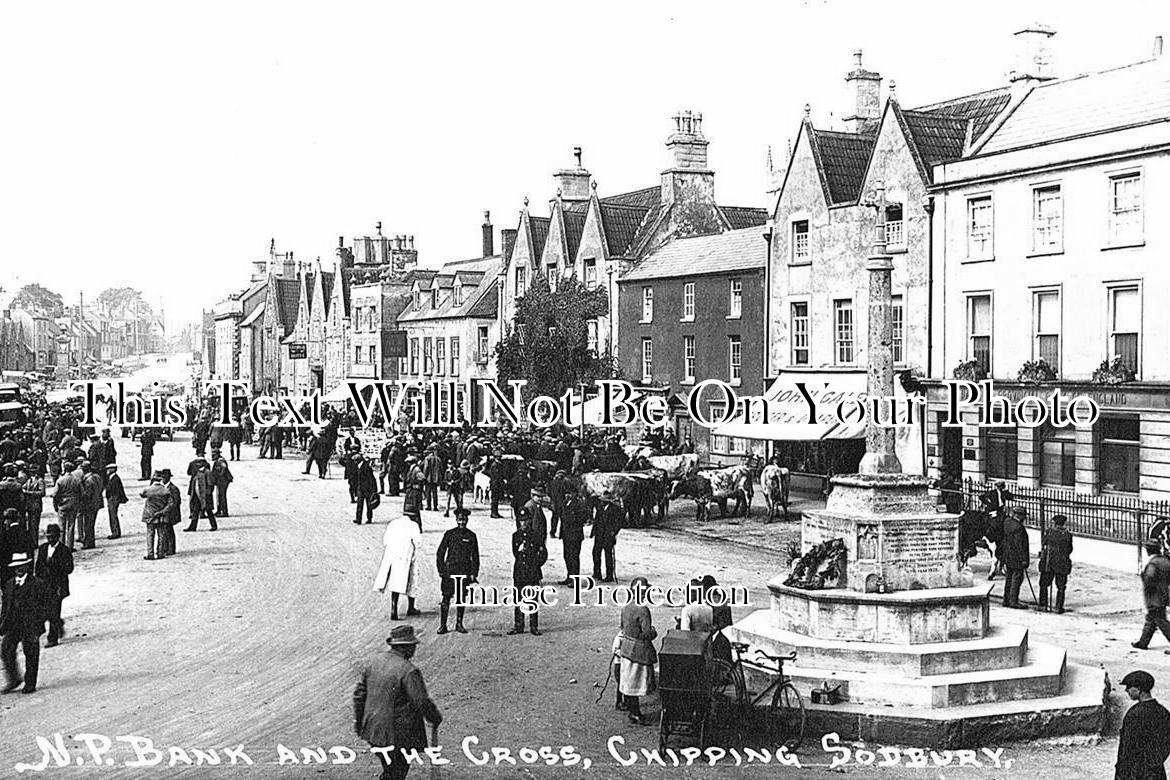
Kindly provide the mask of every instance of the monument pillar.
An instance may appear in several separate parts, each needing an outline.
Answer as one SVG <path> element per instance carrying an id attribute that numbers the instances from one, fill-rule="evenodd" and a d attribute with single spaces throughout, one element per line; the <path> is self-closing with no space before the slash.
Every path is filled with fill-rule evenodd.
<path id="1" fill-rule="evenodd" d="M 876 183 L 871 199 L 864 204 L 877 211 L 871 255 L 866 262 L 869 283 L 868 300 L 867 392 L 870 399 L 893 397 L 892 292 L 892 258 L 886 251 L 886 204 L 884 184 L 880 180 Z M 866 431 L 866 452 L 860 463 L 859 472 L 868 475 L 901 473 L 901 465 L 895 453 L 896 429 L 881 426 L 876 418 L 875 409 L 871 406 Z"/>

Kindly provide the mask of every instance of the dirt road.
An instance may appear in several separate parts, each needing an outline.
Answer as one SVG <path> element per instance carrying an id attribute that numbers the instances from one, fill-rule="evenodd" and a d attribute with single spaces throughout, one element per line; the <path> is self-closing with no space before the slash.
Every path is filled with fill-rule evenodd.
<path id="1" fill-rule="evenodd" d="M 24 775 L 63 777 L 374 777 L 376 761 L 352 730 L 351 694 L 362 659 L 384 650 L 390 627 L 388 598 L 371 590 L 385 524 L 401 500 L 387 499 L 372 525 L 355 526 L 345 484 L 336 471 L 325 481 L 302 475 L 299 460 L 256 461 L 254 448 L 246 448 L 230 493 L 232 512 L 216 532 L 178 533 L 178 557 L 145 562 L 137 447 L 119 438 L 119 458 L 131 503 L 122 509 L 125 537 L 79 554 L 71 598 L 66 601 L 67 636 L 60 646 L 42 652 L 41 687 L 34 696 L 8 695 L 0 699 L 0 773 L 43 759 L 36 739 L 61 733 L 70 764 Z M 633 749 L 657 747 L 657 728 L 631 726 L 613 708 L 614 683 L 597 705 L 620 608 L 554 606 L 541 612 L 542 637 L 510 637 L 511 609 L 482 607 L 469 611 L 469 634 L 436 635 L 438 590 L 433 554 L 450 519 L 424 512 L 422 616 L 413 621 L 423 640 L 415 659 L 446 718 L 439 737 L 450 766 L 412 769 L 411 777 L 465 778 L 535 776 L 632 777 L 677 775 L 757 778 L 776 773 L 775 766 L 733 766 L 730 757 L 713 768 L 619 767 L 606 742 L 617 734 Z M 656 584 L 685 584 L 690 577 L 713 573 L 723 584 L 748 586 L 755 606 L 767 607 L 764 582 L 781 567 L 780 553 L 720 542 L 673 530 L 625 530 L 618 543 L 619 578 L 643 574 Z M 1111 596 L 1123 607 L 1077 616 L 1023 615 L 1039 639 L 1066 644 L 1074 661 L 1104 663 L 1115 680 L 1134 665 L 1128 643 L 1134 622 L 1118 582 Z M 1039 777 L 1106 776 L 1117 742 L 1109 739 L 1096 746 L 1007 746 L 1013 773 Z M 470 526 L 479 536 L 483 560 L 481 581 L 501 585 L 511 582 L 510 520 L 489 520 L 486 507 L 476 507 Z M 496 746 L 510 749 L 573 746 L 584 759 L 572 767 L 501 763 L 477 767 L 460 747 L 471 736 L 474 757 Z M 303 761 L 301 749 L 347 747 L 358 755 L 348 764 L 279 765 L 281 744 Z M 155 463 L 183 475 L 192 451 L 186 439 L 158 444 Z M 128 734 L 148 738 L 162 753 L 160 766 L 137 767 Z M 185 768 L 169 747 L 217 751 L 221 764 Z M 115 742 L 100 767 L 76 735 L 103 734 Z M 810 777 L 825 775 L 830 757 L 815 744 L 800 755 Z M 1150 651 L 1140 660 L 1170 688 L 1170 657 Z M 931 776 L 1000 777 L 1009 769 L 924 770 Z M 846 768 L 854 776 L 924 776 L 903 765 L 889 769 Z M 560 542 L 551 539 L 546 583 L 563 577 Z M 673 626 L 674 611 L 662 607 L 653 614 L 660 633 Z M 224 749 L 243 745 L 251 767 L 236 753 L 234 766 Z M 316 755 L 328 761 L 349 756 L 341 749 Z M 646 713 L 656 719 L 659 706 L 651 699 Z"/>

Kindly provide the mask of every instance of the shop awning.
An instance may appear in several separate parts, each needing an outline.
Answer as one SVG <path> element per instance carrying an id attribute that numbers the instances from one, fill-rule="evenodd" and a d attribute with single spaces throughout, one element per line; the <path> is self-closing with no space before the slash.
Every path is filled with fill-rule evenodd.
<path id="1" fill-rule="evenodd" d="M 742 413 L 729 422 L 712 430 L 713 435 L 773 441 L 797 441 L 864 438 L 865 424 L 844 424 L 837 419 L 835 411 L 839 403 L 863 396 L 866 390 L 866 373 L 862 371 L 839 372 L 784 372 L 776 379 L 763 396 L 767 403 L 768 419 L 764 419 L 763 404 L 752 404 L 750 416 L 746 419 Z M 817 421 L 809 423 L 809 404 L 798 388 L 798 383 L 802 383 L 817 405 Z"/>
<path id="2" fill-rule="evenodd" d="M 352 400 L 349 385 L 352 382 L 358 382 L 364 385 L 362 388 L 368 387 L 370 380 L 366 379 L 360 380 L 345 380 L 339 383 L 337 386 L 320 398 L 323 403 L 342 403 Z"/>
<path id="3" fill-rule="evenodd" d="M 569 410 L 569 419 L 565 424 L 571 427 L 581 426 L 582 422 L 582 415 L 584 415 L 583 421 L 585 425 L 598 426 L 601 422 L 603 402 L 600 395 L 589 399 L 584 402 L 570 405 Z M 637 404 L 643 397 L 643 393 L 636 391 L 629 402 Z"/>

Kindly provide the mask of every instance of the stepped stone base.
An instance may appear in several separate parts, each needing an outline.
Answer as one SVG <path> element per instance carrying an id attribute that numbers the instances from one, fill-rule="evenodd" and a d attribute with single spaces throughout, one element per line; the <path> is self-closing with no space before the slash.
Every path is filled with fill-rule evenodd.
<path id="1" fill-rule="evenodd" d="M 988 597 L 993 586 L 988 584 L 961 588 L 941 588 L 885 593 L 865 593 L 848 589 L 804 590 L 784 585 L 782 576 L 769 582 L 775 624 L 807 636 L 849 641 L 916 644 L 974 639 L 986 636 L 989 625 Z"/>

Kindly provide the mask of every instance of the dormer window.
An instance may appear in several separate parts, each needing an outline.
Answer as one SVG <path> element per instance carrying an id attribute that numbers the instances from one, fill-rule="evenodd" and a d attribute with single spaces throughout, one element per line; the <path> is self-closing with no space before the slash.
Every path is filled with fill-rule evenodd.
<path id="1" fill-rule="evenodd" d="M 463 303 L 463 289 L 462 285 L 457 283 L 453 289 L 453 302 L 455 306 L 461 306 Z"/>

